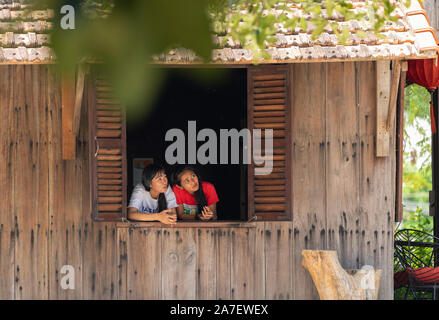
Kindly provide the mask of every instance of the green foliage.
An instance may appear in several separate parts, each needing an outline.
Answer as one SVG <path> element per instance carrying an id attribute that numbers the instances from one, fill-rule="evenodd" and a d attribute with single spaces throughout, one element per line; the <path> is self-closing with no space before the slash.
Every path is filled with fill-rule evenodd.
<path id="1" fill-rule="evenodd" d="M 402 222 L 398 225 L 398 229 L 414 229 L 423 231 L 432 235 L 434 231 L 433 217 L 430 217 L 419 205 L 423 203 L 428 206 L 429 199 L 428 194 L 432 187 L 431 154 L 431 135 L 430 131 L 425 129 L 425 123 L 430 123 L 430 93 L 425 88 L 415 84 L 413 84 L 405 88 L 404 131 L 404 149 L 403 198 L 406 203 L 411 202 L 418 205 L 415 211 L 404 210 L 404 216 Z M 416 253 L 422 260 L 426 260 L 430 253 L 431 248 L 418 248 Z M 394 291 L 394 296 L 395 300 L 399 300 L 404 299 L 406 291 L 404 287 Z M 414 141 L 414 137 L 408 133 L 408 128 L 413 128 L 421 139 L 418 141 Z M 419 163 L 419 158 L 426 158 L 422 163 Z M 414 299 L 409 293 L 407 299 Z"/>
<path id="2" fill-rule="evenodd" d="M 433 218 L 422 212 L 422 209 L 418 207 L 416 211 L 412 212 L 405 216 L 404 220 L 403 220 L 398 229 L 414 229 L 423 231 L 430 234 L 433 234 L 434 230 Z M 420 260 L 428 262 L 431 255 L 431 248 L 423 247 L 419 247 L 413 252 Z M 404 300 L 406 291 L 406 287 L 402 287 L 394 291 L 394 300 Z M 395 270 L 399 271 L 396 258 L 394 262 L 395 266 Z M 413 297 L 410 293 L 407 297 L 408 300 L 412 300 Z M 418 293 L 417 296 L 422 296 L 422 294 Z M 425 295 L 426 298 L 430 296 L 429 294 Z"/>
<path id="3" fill-rule="evenodd" d="M 393 14 L 396 7 L 396 2 L 387 0 L 383 1 L 373 0 L 368 2 L 368 10 L 362 11 L 354 10 L 352 3 L 342 0 L 324 0 L 286 1 L 236 0 L 229 0 L 227 6 L 223 0 L 211 0 L 212 6 L 216 15 L 212 15 L 214 30 L 220 34 L 227 34 L 234 40 L 238 40 L 244 48 L 249 49 L 253 51 L 256 62 L 264 55 L 265 42 L 269 43 L 276 32 L 275 24 L 293 32 L 299 26 L 299 32 L 308 32 L 311 28 L 313 40 L 319 37 L 326 27 L 330 27 L 341 44 L 345 44 L 351 34 L 347 25 L 341 26 L 336 22 L 329 22 L 328 17 L 334 17 L 338 20 L 346 21 L 353 20 L 361 21 L 368 29 L 374 31 L 377 36 L 382 37 L 378 32 L 382 30 L 386 21 L 398 21 Z M 299 5 L 303 14 L 300 18 L 294 14 L 295 10 L 290 4 Z M 282 12 L 264 16 L 263 11 L 267 10 L 274 13 L 274 8 Z M 361 30 L 356 33 L 360 37 L 365 37 L 365 32 Z M 403 5 L 410 5 L 409 1 Z"/>
<path id="4" fill-rule="evenodd" d="M 429 202 L 428 193 L 432 188 L 432 172 L 427 168 L 423 168 L 419 169 L 410 162 L 404 162 L 403 183 L 403 194 L 405 200 L 420 202 Z"/>
<path id="5" fill-rule="evenodd" d="M 430 216 L 423 212 L 421 208 L 418 207 L 416 211 L 410 213 L 405 217 L 400 226 L 401 229 L 414 229 L 423 231 L 430 234 L 433 234 L 434 227 L 433 222 L 433 217 Z"/>
<path id="6" fill-rule="evenodd" d="M 431 170 L 431 162 L 429 156 L 431 152 L 431 133 L 425 130 L 423 124 L 430 122 L 430 102 L 431 96 L 427 89 L 416 84 L 413 84 L 405 88 L 404 104 L 404 119 L 405 123 L 404 128 L 404 138 L 405 146 L 404 144 L 405 157 L 406 159 L 412 155 L 415 148 L 419 150 L 419 155 L 416 151 L 416 158 L 421 158 L 427 156 L 425 161 L 420 165 L 421 169 L 427 170 Z M 411 127 L 415 129 L 418 134 L 423 138 L 415 144 L 407 131 L 407 127 Z M 417 159 L 412 159 L 415 163 Z"/>

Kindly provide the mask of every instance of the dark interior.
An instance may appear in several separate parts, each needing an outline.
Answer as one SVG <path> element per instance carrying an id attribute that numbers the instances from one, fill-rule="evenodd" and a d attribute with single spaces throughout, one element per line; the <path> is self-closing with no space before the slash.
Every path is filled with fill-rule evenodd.
<path id="1" fill-rule="evenodd" d="M 165 74 L 165 81 L 155 102 L 151 107 L 149 113 L 136 123 L 128 122 L 127 129 L 128 202 L 133 188 L 133 158 L 153 158 L 155 163 L 164 164 L 169 178 L 176 165 L 167 165 L 165 158 L 165 150 L 172 142 L 165 141 L 165 133 L 172 128 L 179 128 L 185 133 L 186 141 L 186 164 L 188 155 L 187 144 L 188 120 L 196 120 L 197 133 L 204 128 L 211 128 L 216 132 L 218 139 L 218 163 L 219 161 L 219 145 L 220 129 L 230 129 L 235 128 L 239 130 L 247 127 L 247 92 L 246 69 L 233 68 L 216 70 L 219 75 L 213 81 L 193 76 L 206 70 L 182 68 L 167 68 L 163 70 Z M 219 198 L 217 205 L 218 220 L 247 220 L 247 166 L 240 161 L 241 164 L 213 165 L 209 164 L 201 165 L 197 162 L 194 166 L 200 174 L 203 181 L 208 181 L 214 185 Z M 197 149 L 201 145 L 205 142 L 197 142 Z"/>

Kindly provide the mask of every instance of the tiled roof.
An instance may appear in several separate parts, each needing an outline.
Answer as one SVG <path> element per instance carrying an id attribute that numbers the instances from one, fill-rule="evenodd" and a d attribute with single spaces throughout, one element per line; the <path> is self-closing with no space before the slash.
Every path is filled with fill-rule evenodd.
<path id="1" fill-rule="evenodd" d="M 49 46 L 49 38 L 48 33 L 52 26 L 52 20 L 54 16 L 53 10 L 29 10 L 29 4 L 25 4 L 17 1 L 5 0 L 0 0 L 0 63 L 32 63 L 53 61 L 54 57 L 53 51 Z"/>
<path id="2" fill-rule="evenodd" d="M 434 32 L 430 25 L 425 12 L 417 0 L 412 0 L 409 9 L 401 5 L 394 14 L 399 21 L 386 23 L 385 28 L 381 33 L 385 38 L 377 37 L 361 20 L 343 21 L 343 18 L 335 15 L 328 18 L 337 22 L 341 29 L 346 25 L 352 33 L 345 44 L 341 45 L 329 26 L 324 31 L 317 39 L 312 40 L 311 35 L 314 27 L 308 22 L 308 30 L 302 30 L 298 25 L 292 32 L 279 26 L 276 34 L 277 42 L 267 46 L 267 50 L 273 59 L 260 61 L 261 63 L 280 62 L 356 60 L 371 60 L 400 58 L 409 59 L 436 56 L 438 48 Z M 56 61 L 53 51 L 49 46 L 49 38 L 48 33 L 52 26 L 54 14 L 53 10 L 27 10 L 30 5 L 19 2 L 8 0 L 0 0 L 0 63 L 46 63 Z M 253 55 L 251 51 L 243 49 L 239 43 L 229 40 L 224 43 L 225 34 L 213 34 L 213 40 L 217 47 L 213 51 L 211 62 L 216 63 L 253 63 Z M 156 63 L 194 63 L 203 62 L 192 51 L 182 48 L 178 48 L 154 58 Z M 292 14 L 310 20 L 310 16 L 303 13 L 299 5 L 291 4 Z M 355 11 L 362 11 L 367 10 L 364 1 L 354 1 L 352 3 Z M 366 37 L 361 38 L 354 33 L 358 30 L 366 32 Z M 279 14 L 281 10 L 272 10 L 271 14 Z M 325 8 L 321 11 L 325 15 Z"/>
<path id="3" fill-rule="evenodd" d="M 350 31 L 350 36 L 345 44 L 341 45 L 330 27 L 326 27 L 321 35 L 313 41 L 311 34 L 314 29 L 311 23 L 308 23 L 308 29 L 303 31 L 299 25 L 293 31 L 284 29 L 278 26 L 276 35 L 277 42 L 266 47 L 272 58 L 268 60 L 261 60 L 260 63 L 282 63 L 289 62 L 363 60 L 394 59 L 406 59 L 434 57 L 439 49 L 434 30 L 430 25 L 426 12 L 417 0 L 412 0 L 409 8 L 400 5 L 393 14 L 399 20 L 395 22 L 387 22 L 383 31 L 379 33 L 386 37 L 378 37 L 366 26 L 365 22 L 355 20 L 345 21 L 340 17 L 333 15 L 328 19 L 338 23 L 340 30 L 346 25 Z M 214 34 L 213 38 L 218 47 L 213 50 L 212 63 L 251 63 L 253 59 L 253 52 L 243 49 L 240 43 L 225 39 L 224 35 Z M 182 48 L 178 48 L 154 58 L 157 63 L 193 63 L 200 60 L 192 51 Z M 311 16 L 304 14 L 299 5 L 293 2 L 290 6 L 292 10 L 290 14 L 310 20 Z M 354 1 L 352 3 L 355 11 L 359 12 L 367 10 L 364 1 Z M 365 32 L 366 36 L 362 39 L 355 33 L 359 30 Z M 271 10 L 271 14 L 280 14 L 282 10 Z M 325 9 L 322 9 L 322 14 L 325 14 Z"/>

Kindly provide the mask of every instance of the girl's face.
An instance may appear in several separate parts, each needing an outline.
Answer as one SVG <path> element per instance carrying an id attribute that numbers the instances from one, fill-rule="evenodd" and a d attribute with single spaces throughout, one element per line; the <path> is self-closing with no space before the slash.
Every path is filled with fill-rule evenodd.
<path id="1" fill-rule="evenodd" d="M 182 173 L 181 172 L 180 179 L 181 187 L 185 190 L 191 194 L 194 194 L 199 188 L 199 183 L 197 175 L 192 171 L 191 170 L 187 170 Z"/>
<path id="2" fill-rule="evenodd" d="M 161 171 L 158 171 L 152 180 L 151 185 L 151 190 L 153 190 L 156 192 L 161 193 L 165 193 L 167 190 L 168 184 L 168 180 L 166 175 L 165 172 Z"/>

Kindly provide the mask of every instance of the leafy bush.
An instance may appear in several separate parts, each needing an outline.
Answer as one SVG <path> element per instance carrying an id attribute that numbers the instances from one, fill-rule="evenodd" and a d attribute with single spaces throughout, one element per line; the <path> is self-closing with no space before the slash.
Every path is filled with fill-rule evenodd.
<path id="1" fill-rule="evenodd" d="M 422 208 L 418 207 L 416 211 L 408 213 L 404 218 L 401 223 L 398 227 L 398 229 L 414 229 L 423 231 L 432 235 L 434 231 L 433 217 L 428 215 L 423 212 Z M 430 248 L 418 248 L 418 251 L 416 251 L 416 255 L 423 261 L 427 261 L 432 249 Z M 405 286 L 394 291 L 394 300 L 404 300 L 406 291 Z M 408 300 L 412 300 L 414 298 L 409 294 L 407 297 Z M 394 262 L 395 270 L 397 269 L 397 263 L 396 258 Z M 426 297 L 430 296 L 426 293 Z"/>
<path id="2" fill-rule="evenodd" d="M 424 213 L 422 209 L 418 207 L 416 211 L 412 212 L 405 216 L 399 228 L 397 229 L 414 229 L 423 231 L 430 234 L 433 234 L 434 230 L 433 219 L 434 218 Z"/>

